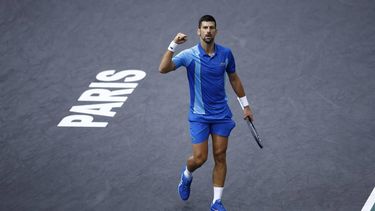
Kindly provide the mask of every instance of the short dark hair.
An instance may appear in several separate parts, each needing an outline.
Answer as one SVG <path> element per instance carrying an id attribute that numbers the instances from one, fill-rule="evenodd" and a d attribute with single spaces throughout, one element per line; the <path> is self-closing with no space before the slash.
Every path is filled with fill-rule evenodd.
<path id="1" fill-rule="evenodd" d="M 199 20 L 198 28 L 202 27 L 201 26 L 201 24 L 203 21 L 208 22 L 214 22 L 215 24 L 215 28 L 216 26 L 216 21 L 214 17 L 210 15 L 206 15 L 202 16 Z"/>

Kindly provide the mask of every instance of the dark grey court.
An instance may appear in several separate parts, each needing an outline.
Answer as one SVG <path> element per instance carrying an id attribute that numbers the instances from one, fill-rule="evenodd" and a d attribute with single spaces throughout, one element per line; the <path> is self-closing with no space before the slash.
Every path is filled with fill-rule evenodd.
<path id="1" fill-rule="evenodd" d="M 216 42 L 231 48 L 236 59 L 237 71 L 242 80 L 255 115 L 255 124 L 264 141 L 265 148 L 261 151 L 252 139 L 233 91 L 228 84 L 227 95 L 237 126 L 232 132 L 227 156 L 228 174 L 222 201 L 229 211 L 283 211 L 356 211 L 362 208 L 375 185 L 375 1 L 365 0 L 300 1 L 296 0 L 186 1 L 124 1 L 120 0 L 106 1 L 62 1 L 0 0 L 0 138 L 0 210 L 169 210 L 208 210 L 212 197 L 211 172 L 213 166 L 212 155 L 203 167 L 194 173 L 191 197 L 188 202 L 182 202 L 177 193 L 179 172 L 191 150 L 187 116 L 189 101 L 188 84 L 184 68 L 163 76 L 158 71 L 159 60 L 177 31 L 189 34 L 189 41 L 181 47 L 187 48 L 197 44 L 196 28 L 199 17 L 205 14 L 216 16 L 219 32 Z M 69 111 L 72 106 L 104 102 L 83 102 L 77 100 L 96 79 L 96 75 L 105 70 L 126 70 L 140 69 L 147 73 L 121 107 L 113 108 L 115 117 L 94 116 L 96 121 L 109 122 L 106 128 L 84 128 L 56 127 L 63 118 L 73 114 Z"/>

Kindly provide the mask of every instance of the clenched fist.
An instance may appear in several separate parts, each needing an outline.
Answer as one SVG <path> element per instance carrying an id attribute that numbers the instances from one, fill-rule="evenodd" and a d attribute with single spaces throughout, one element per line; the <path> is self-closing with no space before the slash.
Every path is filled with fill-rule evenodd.
<path id="1" fill-rule="evenodd" d="M 181 44 L 187 41 L 187 35 L 186 35 L 182 33 L 178 33 L 175 37 L 173 41 L 177 44 Z"/>

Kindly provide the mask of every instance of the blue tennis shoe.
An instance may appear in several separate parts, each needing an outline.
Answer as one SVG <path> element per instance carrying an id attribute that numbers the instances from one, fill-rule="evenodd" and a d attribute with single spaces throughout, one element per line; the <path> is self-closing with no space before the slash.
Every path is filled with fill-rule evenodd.
<path id="1" fill-rule="evenodd" d="M 182 170 L 180 182 L 178 186 L 178 191 L 180 196 L 183 201 L 184 199 L 184 201 L 188 199 L 190 195 L 190 187 L 193 179 L 192 175 L 190 178 L 185 177 L 184 173 Z"/>
<path id="2" fill-rule="evenodd" d="M 226 210 L 222 203 L 220 199 L 219 199 L 215 201 L 216 202 L 211 205 L 211 209 L 209 210 L 214 211 L 226 211 Z"/>

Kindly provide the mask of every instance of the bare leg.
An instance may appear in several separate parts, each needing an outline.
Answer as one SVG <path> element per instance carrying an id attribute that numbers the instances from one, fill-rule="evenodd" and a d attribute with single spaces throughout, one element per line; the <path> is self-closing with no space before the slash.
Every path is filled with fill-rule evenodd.
<path id="1" fill-rule="evenodd" d="M 226 152 L 228 144 L 228 137 L 219 136 L 219 135 L 212 134 L 213 144 L 213 153 L 215 164 L 213 171 L 213 186 L 216 187 L 224 187 L 227 169 L 226 160 Z"/>
<path id="2" fill-rule="evenodd" d="M 205 163 L 207 159 L 208 149 L 208 142 L 207 140 L 203 142 L 198 144 L 193 144 L 192 149 L 193 152 L 191 156 L 188 158 L 187 163 L 187 169 L 191 172 L 195 171 L 196 169 L 200 167 Z"/>

